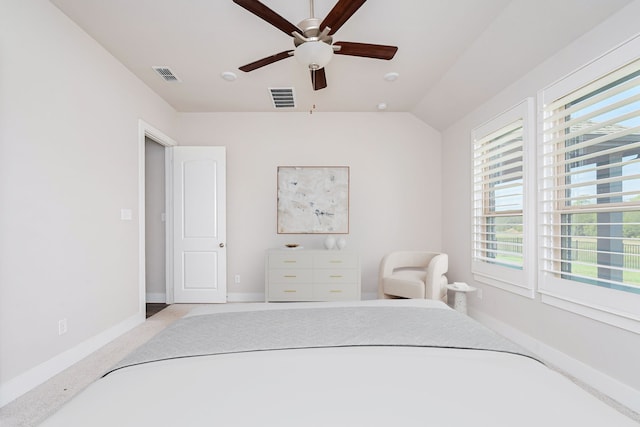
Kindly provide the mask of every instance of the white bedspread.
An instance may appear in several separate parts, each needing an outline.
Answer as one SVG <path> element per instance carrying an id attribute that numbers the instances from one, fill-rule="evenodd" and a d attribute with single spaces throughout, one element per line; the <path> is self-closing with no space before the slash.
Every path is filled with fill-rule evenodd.
<path id="1" fill-rule="evenodd" d="M 500 352 L 422 347 L 332 347 L 322 348 L 252 352 L 175 359 L 128 367 L 115 371 L 93 384 L 47 421 L 42 426 L 260 426 L 457 426 L 526 427 L 531 426 L 630 427 L 636 424 L 542 364 L 528 357 Z M 242 304 L 198 309 L 197 314 L 210 310 L 244 310 L 253 306 L 267 309 L 284 308 L 283 304 Z M 294 309 L 304 309 L 303 305 L 285 305 Z"/>

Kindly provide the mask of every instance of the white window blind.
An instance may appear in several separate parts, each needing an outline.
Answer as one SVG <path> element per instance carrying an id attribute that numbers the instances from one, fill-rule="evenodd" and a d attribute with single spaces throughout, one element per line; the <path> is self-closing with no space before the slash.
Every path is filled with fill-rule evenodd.
<path id="1" fill-rule="evenodd" d="M 523 239 L 523 216 L 522 211 L 523 189 L 523 150 L 522 142 L 523 128 L 521 119 L 474 143 L 474 227 L 473 231 L 475 260 L 521 269 L 523 265 L 522 249 Z"/>
<path id="2" fill-rule="evenodd" d="M 541 242 L 541 271 L 548 276 L 614 290 L 640 294 L 640 61 L 635 61 L 570 93 L 549 103 L 544 108 L 542 159 Z"/>
<path id="3" fill-rule="evenodd" d="M 525 190 L 527 186 L 526 142 L 532 139 L 528 137 L 530 117 L 533 113 L 532 100 L 529 99 L 473 131 L 473 187 L 472 240 L 472 270 L 475 279 L 527 296 L 533 296 L 533 281 L 526 278 L 525 268 L 527 263 L 528 230 L 532 225 L 525 222 L 527 201 Z"/>

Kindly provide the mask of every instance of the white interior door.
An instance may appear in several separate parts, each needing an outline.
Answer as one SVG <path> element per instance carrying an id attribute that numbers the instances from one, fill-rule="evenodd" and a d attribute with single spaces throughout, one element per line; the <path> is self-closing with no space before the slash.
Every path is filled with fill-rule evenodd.
<path id="1" fill-rule="evenodd" d="M 179 147 L 172 147 L 173 229 L 173 279 L 174 303 L 226 303 L 226 180 L 225 147 Z"/>

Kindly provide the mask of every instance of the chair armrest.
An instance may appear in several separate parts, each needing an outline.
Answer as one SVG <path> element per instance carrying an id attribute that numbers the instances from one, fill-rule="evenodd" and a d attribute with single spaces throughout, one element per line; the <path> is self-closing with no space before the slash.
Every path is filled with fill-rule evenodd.
<path id="1" fill-rule="evenodd" d="M 384 287 L 383 283 L 384 281 L 384 277 L 391 275 L 394 269 L 394 263 L 391 262 L 393 257 L 393 253 L 391 253 L 384 256 L 381 261 L 379 266 L 378 283 L 378 298 L 381 299 L 385 298 L 384 291 Z"/>
<path id="2" fill-rule="evenodd" d="M 448 270 L 448 254 L 440 254 L 433 257 L 427 267 L 425 285 L 426 283 L 426 298 L 431 299 L 440 300 L 446 297 L 446 287 L 447 281 L 446 274 Z"/>

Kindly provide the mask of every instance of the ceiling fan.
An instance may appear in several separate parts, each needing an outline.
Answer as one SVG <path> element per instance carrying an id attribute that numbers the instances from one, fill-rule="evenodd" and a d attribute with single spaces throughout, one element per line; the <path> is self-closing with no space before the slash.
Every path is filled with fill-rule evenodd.
<path id="1" fill-rule="evenodd" d="M 339 41 L 333 44 L 333 35 L 367 0 L 339 0 L 330 12 L 322 21 L 314 16 L 314 2 L 310 0 L 310 13 L 311 17 L 303 20 L 296 26 L 257 0 L 232 0 L 237 4 L 269 23 L 293 38 L 295 49 L 281 52 L 239 67 L 241 71 L 249 72 L 292 56 L 310 69 L 313 89 L 318 90 L 327 87 L 325 66 L 331 59 L 333 54 L 347 55 L 389 60 L 393 58 L 398 48 L 394 46 Z"/>

